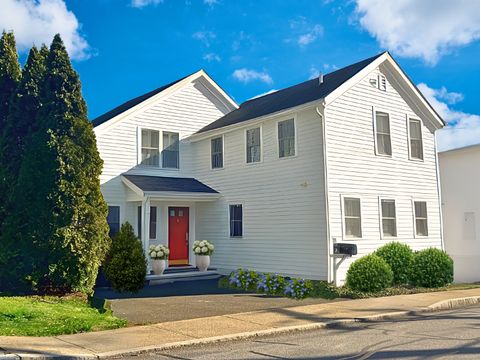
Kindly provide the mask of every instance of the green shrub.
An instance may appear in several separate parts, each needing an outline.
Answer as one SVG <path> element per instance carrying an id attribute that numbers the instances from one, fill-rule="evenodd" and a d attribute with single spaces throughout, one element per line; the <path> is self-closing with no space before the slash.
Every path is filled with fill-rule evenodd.
<path id="1" fill-rule="evenodd" d="M 113 288 L 120 292 L 138 292 L 144 285 L 146 273 L 147 262 L 144 253 L 141 241 L 135 235 L 132 226 L 127 222 L 122 225 L 120 230 L 114 238 L 112 242 L 112 246 L 107 258 L 105 265 L 105 274 L 107 278 L 111 283 Z"/>
<path id="2" fill-rule="evenodd" d="M 257 291 L 261 293 L 272 295 L 283 295 L 287 282 L 283 276 L 275 274 L 266 273 L 264 274 L 259 274 L 257 281 Z"/>
<path id="3" fill-rule="evenodd" d="M 390 242 L 377 250 L 375 254 L 384 259 L 393 271 L 393 284 L 398 285 L 407 284 L 409 279 L 409 273 L 410 269 L 413 259 L 413 252 L 411 248 L 407 245 L 399 242 Z"/>
<path id="4" fill-rule="evenodd" d="M 390 267 L 384 259 L 374 254 L 370 254 L 359 259 L 352 263 L 347 272 L 346 286 L 354 290 L 369 292 L 375 292 L 383 290 L 389 286 L 390 286 L 393 280 L 393 273 Z"/>
<path id="5" fill-rule="evenodd" d="M 453 260 L 444 251 L 434 248 L 430 248 L 421 251 L 414 254 L 413 262 L 411 268 L 410 278 L 413 285 L 422 287 L 433 288 L 445 286 L 453 281 Z"/>
<path id="6" fill-rule="evenodd" d="M 234 271 L 230 274 L 229 281 L 230 285 L 234 288 L 240 289 L 251 292 L 256 292 L 259 275 L 256 271 L 250 271 L 247 269 L 239 269 Z"/>

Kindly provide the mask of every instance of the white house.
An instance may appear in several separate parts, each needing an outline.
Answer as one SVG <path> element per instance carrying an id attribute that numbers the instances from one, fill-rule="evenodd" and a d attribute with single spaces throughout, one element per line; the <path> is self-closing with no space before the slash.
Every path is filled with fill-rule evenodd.
<path id="1" fill-rule="evenodd" d="M 145 245 L 162 243 L 170 246 L 170 265 L 195 265 L 190 245 L 197 239 L 208 239 L 216 245 L 216 251 L 212 258 L 212 265 L 224 273 L 240 267 L 341 283 L 351 261 L 392 240 L 408 243 L 415 249 L 443 246 L 434 132 L 445 124 L 387 52 L 328 74 L 246 102 L 239 106 L 202 70 L 128 102 L 94 120 L 99 151 L 105 163 L 101 181 L 103 194 L 110 208 L 109 221 L 113 233 L 124 220 L 133 224 Z M 333 256 L 334 242 L 357 244 L 358 255 L 344 261 Z"/>
<path id="2" fill-rule="evenodd" d="M 480 281 L 480 225 L 476 218 L 480 217 L 480 144 L 439 153 L 439 162 L 441 186 L 444 228 L 445 250 L 454 258 L 454 278 L 456 282 L 473 282 Z"/>

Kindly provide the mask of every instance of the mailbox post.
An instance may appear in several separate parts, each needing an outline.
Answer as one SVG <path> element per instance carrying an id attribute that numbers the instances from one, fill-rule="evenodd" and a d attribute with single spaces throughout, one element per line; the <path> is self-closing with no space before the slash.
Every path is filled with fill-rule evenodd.
<path id="1" fill-rule="evenodd" d="M 331 254 L 332 259 L 333 257 L 334 270 L 333 274 L 335 286 L 338 286 L 337 281 L 337 271 L 340 266 L 344 260 L 357 254 L 358 252 L 356 244 L 346 243 L 339 243 L 335 242 L 336 239 L 334 238 L 333 250 L 333 254 Z M 337 261 L 338 258 L 341 261 Z"/>

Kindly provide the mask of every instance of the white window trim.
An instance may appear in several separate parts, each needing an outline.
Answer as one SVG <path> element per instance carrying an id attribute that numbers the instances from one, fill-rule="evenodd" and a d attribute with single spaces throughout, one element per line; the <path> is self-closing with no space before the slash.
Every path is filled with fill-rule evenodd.
<path id="1" fill-rule="evenodd" d="M 393 156 L 394 151 L 393 146 L 393 139 L 391 129 L 392 117 L 390 112 L 374 106 L 372 106 L 372 111 L 374 139 L 375 155 L 378 156 L 388 158 L 392 158 Z M 380 152 L 378 150 L 377 133 L 376 116 L 376 112 L 380 112 L 388 114 L 389 120 L 389 125 L 390 141 L 391 145 L 392 153 L 391 155 L 378 153 Z"/>
<path id="2" fill-rule="evenodd" d="M 391 240 L 394 239 L 398 239 L 398 215 L 397 206 L 398 202 L 396 198 L 394 197 L 382 196 L 378 198 L 378 200 L 379 220 L 380 234 L 380 238 L 383 239 L 387 239 Z M 382 204 L 382 200 L 390 200 L 395 202 L 395 218 L 396 236 L 384 236 L 383 231 L 383 223 Z"/>
<path id="3" fill-rule="evenodd" d="M 277 159 L 282 160 L 288 159 L 295 158 L 298 156 L 298 141 L 297 120 L 297 115 L 296 113 L 291 116 L 284 117 L 279 119 L 275 121 L 275 136 L 277 147 Z M 294 121 L 294 131 L 295 139 L 294 137 L 295 154 L 291 156 L 281 157 L 280 156 L 280 146 L 278 132 L 278 127 L 279 123 L 287 120 L 291 120 L 292 118 Z"/>
<path id="4" fill-rule="evenodd" d="M 161 169 L 167 171 L 180 171 L 181 167 L 181 140 L 181 136 L 182 134 L 178 131 L 171 130 L 173 131 L 166 130 L 163 130 L 161 131 L 160 132 L 161 140 L 159 141 L 160 145 L 160 151 L 159 155 L 160 161 L 159 159 Z M 178 168 L 168 167 L 163 167 L 163 157 L 162 153 L 163 149 L 163 134 L 164 132 L 169 133 L 174 133 L 178 134 L 179 143 L 178 146 Z"/>
<path id="5" fill-rule="evenodd" d="M 228 216 L 228 227 L 227 225 L 228 232 L 227 237 L 231 239 L 242 239 L 245 235 L 244 231 L 245 215 L 245 206 L 243 202 L 229 202 L 227 206 Z M 230 233 L 231 219 L 230 210 L 230 206 L 234 206 L 235 205 L 241 205 L 242 207 L 242 236 L 231 236 Z"/>
<path id="6" fill-rule="evenodd" d="M 342 228 L 342 238 L 348 240 L 353 240 L 362 239 L 364 238 L 363 225 L 363 215 L 362 202 L 362 198 L 360 195 L 356 194 L 341 194 L 340 196 L 341 206 Z M 360 227 L 361 237 L 351 236 L 347 236 L 346 233 L 346 222 L 345 213 L 344 202 L 345 198 L 351 198 L 358 199 L 360 202 Z"/>
<path id="7" fill-rule="evenodd" d="M 408 148 L 409 160 L 414 161 L 420 162 L 424 162 L 425 155 L 424 150 L 424 142 L 423 129 L 423 125 L 422 120 L 414 116 L 409 116 L 407 113 L 406 118 L 407 135 L 408 143 Z M 412 157 L 411 150 L 411 144 L 410 139 L 411 141 L 410 132 L 410 128 L 409 123 L 410 125 L 410 120 L 419 121 L 420 123 L 421 140 L 422 144 L 422 158 L 416 158 Z"/>
<path id="8" fill-rule="evenodd" d="M 161 152 L 163 148 L 163 133 L 161 130 L 144 127 L 137 127 L 137 166 L 144 168 L 162 168 Z M 142 161 L 142 131 L 144 130 L 153 131 L 157 131 L 159 134 L 159 154 L 158 165 L 145 165 L 141 163 Z"/>
<path id="9" fill-rule="evenodd" d="M 210 164 L 210 169 L 214 171 L 221 170 L 223 170 L 225 167 L 225 138 L 224 134 L 222 134 L 218 136 L 212 136 L 210 139 L 209 145 L 210 147 L 210 160 L 209 158 Z M 212 162 L 212 148 L 211 144 L 212 140 L 216 139 L 218 138 L 222 138 L 222 167 L 214 168 L 213 169 Z"/>
<path id="10" fill-rule="evenodd" d="M 412 198 L 411 204 L 412 208 L 413 224 L 413 232 L 414 238 L 428 238 L 430 234 L 429 217 L 429 210 L 428 201 L 424 199 L 418 198 Z M 428 234 L 426 235 L 417 235 L 416 222 L 415 206 L 415 202 L 425 202 L 426 206 L 427 216 L 426 220 L 427 222 L 427 230 Z"/>
<path id="11" fill-rule="evenodd" d="M 263 163 L 264 150 L 263 147 L 263 124 L 257 124 L 259 125 L 249 127 L 244 130 L 244 158 L 245 164 L 249 166 L 252 165 Z M 255 128 L 260 128 L 260 160 L 257 162 L 250 162 L 250 164 L 247 160 L 247 131 L 253 129 L 257 129 Z"/>

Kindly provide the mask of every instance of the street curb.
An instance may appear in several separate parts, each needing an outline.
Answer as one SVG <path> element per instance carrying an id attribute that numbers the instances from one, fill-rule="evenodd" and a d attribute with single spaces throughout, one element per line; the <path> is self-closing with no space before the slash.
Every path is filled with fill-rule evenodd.
<path id="1" fill-rule="evenodd" d="M 129 355 L 139 355 L 153 351 L 157 352 L 198 345 L 205 345 L 238 340 L 245 340 L 260 337 L 284 334 L 329 328 L 333 328 L 344 325 L 361 322 L 370 322 L 397 318 L 404 316 L 409 316 L 464 307 L 477 304 L 480 304 L 480 296 L 474 296 L 440 301 L 422 309 L 413 311 L 412 310 L 400 311 L 348 319 L 341 319 L 302 325 L 291 326 L 225 335 L 200 339 L 196 339 L 159 345 L 153 345 L 144 347 L 132 348 L 128 350 L 114 351 L 99 353 L 95 355 L 87 354 L 82 354 L 71 356 L 57 356 L 26 354 L 19 355 L 13 354 L 0 355 L 0 360 L 38 360 L 42 359 L 69 360 L 106 359 Z"/>

